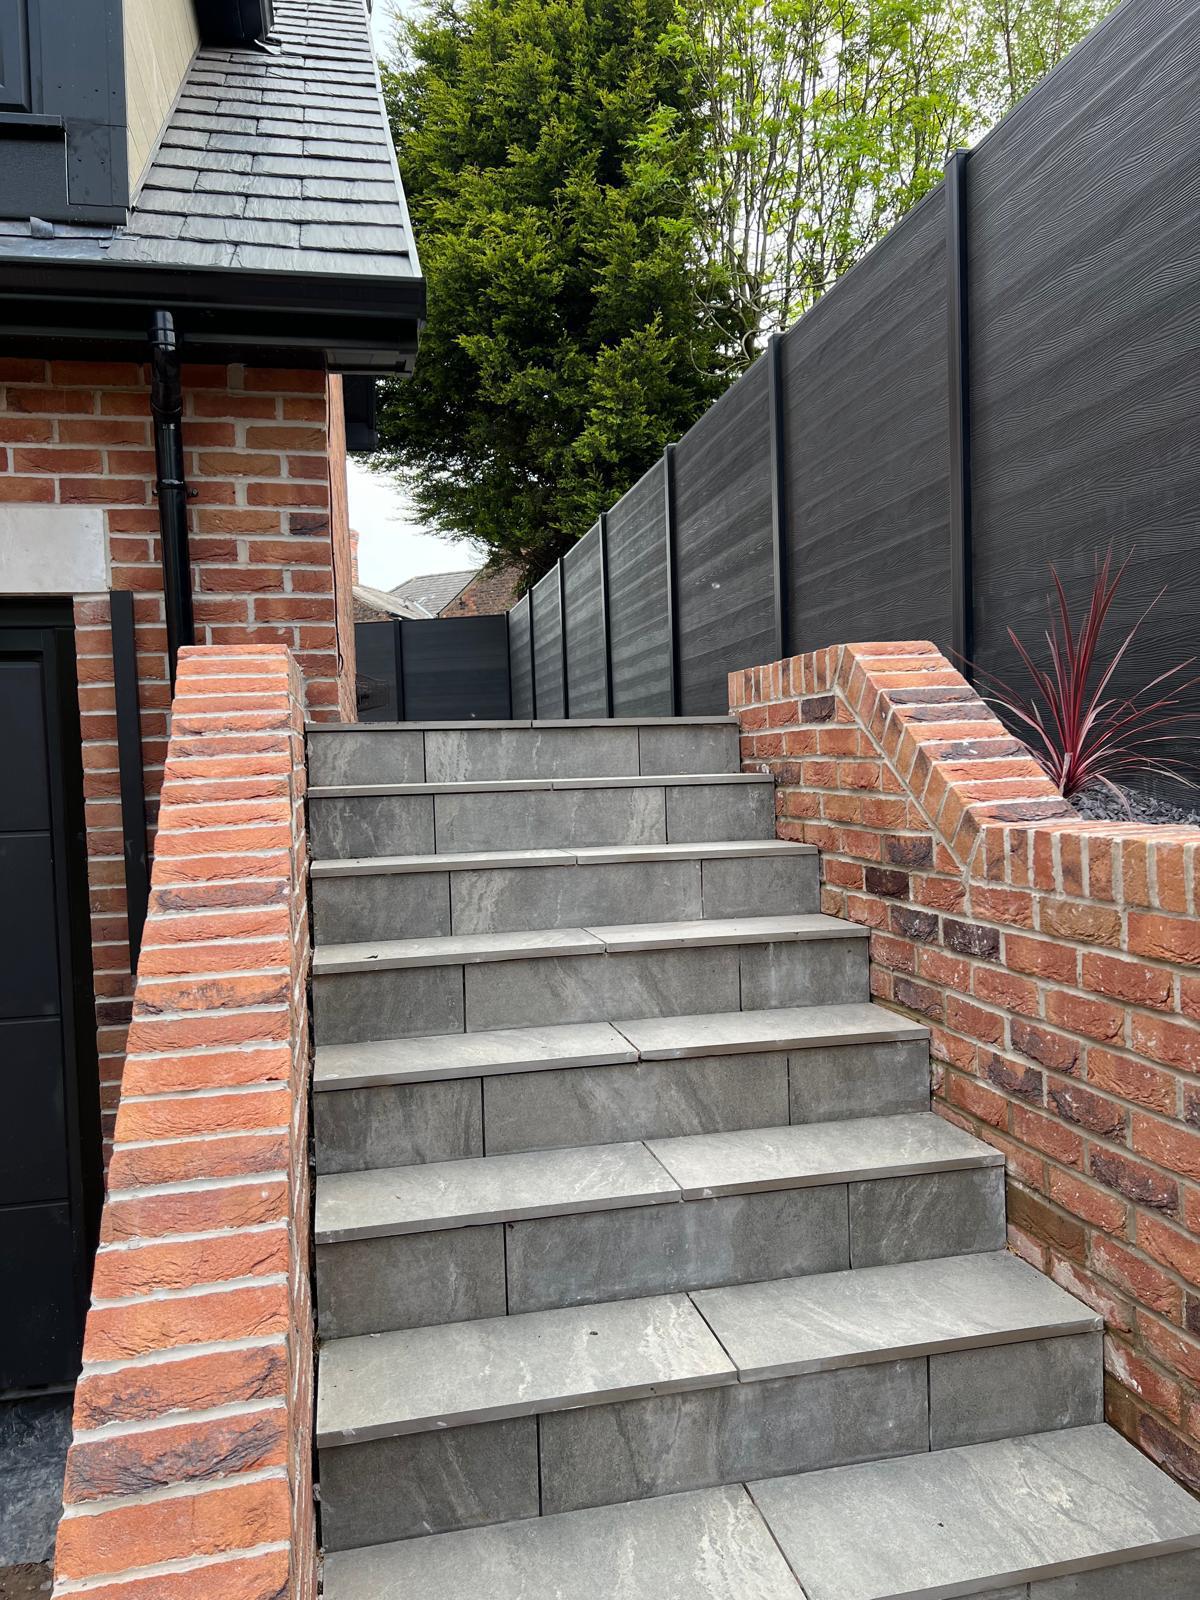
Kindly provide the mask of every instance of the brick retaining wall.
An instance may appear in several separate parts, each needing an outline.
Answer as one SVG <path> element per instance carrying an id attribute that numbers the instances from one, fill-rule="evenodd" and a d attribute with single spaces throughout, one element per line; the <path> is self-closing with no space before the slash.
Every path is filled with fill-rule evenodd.
<path id="1" fill-rule="evenodd" d="M 1006 1153 L 1011 1246 L 1106 1317 L 1107 1412 L 1111 1421 L 1179 1479 L 1200 1493 L 1200 905 L 1200 829 L 1083 822 L 955 669 L 927 642 L 843 645 L 730 675 L 730 704 L 742 723 L 743 767 L 775 772 L 779 834 L 821 847 L 824 910 L 872 927 L 872 988 L 877 999 L 931 1025 L 936 1108 Z"/>
<path id="2" fill-rule="evenodd" d="M 85 1593 L 91 1600 L 306 1600 L 316 1592 L 311 1474 L 313 1337 L 310 1299 L 307 1130 L 309 949 L 302 678 L 282 646 L 230 646 L 181 652 L 152 880 L 79 1384 L 56 1555 L 55 1597 Z"/>

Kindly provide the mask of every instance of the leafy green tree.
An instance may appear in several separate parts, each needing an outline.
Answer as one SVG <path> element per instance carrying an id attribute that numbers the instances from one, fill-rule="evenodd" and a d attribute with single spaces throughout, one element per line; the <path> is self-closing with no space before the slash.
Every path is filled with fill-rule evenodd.
<path id="1" fill-rule="evenodd" d="M 392 125 L 429 293 L 429 314 L 414 378 L 388 385 L 380 410 L 382 465 L 401 472 L 424 519 L 440 531 L 478 541 L 534 579 L 697 417 L 719 390 L 715 330 L 694 314 L 708 271 L 693 241 L 702 131 L 687 68 L 660 47 L 676 0 L 435 0 L 416 20 L 399 22 L 400 65 L 384 77 Z"/>
<path id="2" fill-rule="evenodd" d="M 1021 97 L 1110 8 L 1114 0 L 680 0 L 664 46 L 696 88 L 706 129 L 699 194 L 697 249 L 708 270 L 695 278 L 709 296 L 698 300 L 698 316 L 718 333 L 728 371 L 735 372 L 754 358 L 768 332 L 794 321 L 941 179 L 948 153 L 970 141 Z"/>

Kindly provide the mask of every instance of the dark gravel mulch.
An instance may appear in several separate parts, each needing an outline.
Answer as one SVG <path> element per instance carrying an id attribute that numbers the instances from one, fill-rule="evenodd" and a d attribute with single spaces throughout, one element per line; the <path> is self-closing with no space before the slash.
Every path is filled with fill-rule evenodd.
<path id="1" fill-rule="evenodd" d="M 1184 825 L 1200 825 L 1200 791 L 1180 788 L 1178 800 L 1169 801 L 1129 791 L 1128 796 L 1128 809 L 1109 791 L 1097 784 L 1073 798 L 1072 804 L 1086 820 L 1131 821 L 1175 826 Z"/>

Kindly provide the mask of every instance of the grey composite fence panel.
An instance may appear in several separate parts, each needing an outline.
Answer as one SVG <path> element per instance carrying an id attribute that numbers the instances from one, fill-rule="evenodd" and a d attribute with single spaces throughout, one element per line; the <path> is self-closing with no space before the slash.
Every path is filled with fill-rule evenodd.
<path id="1" fill-rule="evenodd" d="M 681 710 L 684 714 L 724 713 L 728 708 L 727 673 L 749 663 L 769 660 L 775 655 L 768 381 L 768 360 L 762 358 L 706 412 L 678 444 L 675 453 L 676 556 Z"/>
<path id="2" fill-rule="evenodd" d="M 566 615 L 568 701 L 571 717 L 605 717 L 607 708 L 606 661 L 601 573 L 600 531 L 598 523 L 568 552 L 563 562 Z"/>
<path id="3" fill-rule="evenodd" d="M 1097 555 L 1111 542 L 1121 555 L 1137 548 L 1109 626 L 1118 638 L 1165 583 L 1171 584 L 1115 684 L 1127 691 L 1196 651 L 1200 597 L 1200 185 L 1196 119 L 1200 96 L 1200 7 L 1182 0 L 1129 0 L 972 154 L 967 171 L 972 390 L 975 655 L 983 667 L 1008 677 L 1019 675 L 1005 629 L 1036 643 L 1044 624 L 1048 561 L 1056 563 L 1071 595 L 1088 587 Z"/>
<path id="4" fill-rule="evenodd" d="M 533 666 L 537 717 L 543 719 L 557 719 L 566 716 L 565 686 L 563 677 L 562 632 L 558 570 L 556 566 L 538 582 L 530 592 L 533 638 Z"/>
<path id="5" fill-rule="evenodd" d="M 670 640 L 667 622 L 667 563 L 666 559 L 663 463 L 660 459 L 614 507 L 608 517 L 610 600 L 610 625 L 614 715 L 670 715 Z"/>
<path id="6" fill-rule="evenodd" d="M 509 612 L 509 658 L 512 716 L 517 719 L 532 718 L 534 713 L 532 663 L 530 629 L 530 600 L 527 593 Z"/>
<path id="7" fill-rule="evenodd" d="M 398 626 L 394 620 L 355 623 L 357 709 L 356 716 L 359 721 L 395 721 L 399 719 L 398 698 Z"/>
<path id="8" fill-rule="evenodd" d="M 403 709 L 405 721 L 467 720 L 476 718 L 505 720 L 511 716 L 507 627 L 506 618 L 502 615 L 422 620 L 404 619 L 400 625 Z"/>
<path id="9" fill-rule="evenodd" d="M 784 336 L 782 352 L 788 560 L 792 650 L 806 651 L 834 643 L 877 639 L 932 638 L 945 648 L 950 643 L 948 425 L 946 322 L 946 256 L 944 194 L 939 186 Z"/>

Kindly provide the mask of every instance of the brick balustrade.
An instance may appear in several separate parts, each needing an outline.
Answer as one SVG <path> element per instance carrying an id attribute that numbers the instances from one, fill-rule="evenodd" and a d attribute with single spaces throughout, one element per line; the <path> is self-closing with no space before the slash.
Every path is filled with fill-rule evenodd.
<path id="1" fill-rule="evenodd" d="M 238 645 L 189 649 L 181 654 L 146 923 L 75 1410 L 56 1557 L 55 1597 L 83 1593 L 94 1600 L 308 1600 L 316 1588 L 311 1476 L 313 1335 L 309 1284 L 307 1130 L 309 952 L 302 679 L 286 647 Z"/>
<path id="2" fill-rule="evenodd" d="M 730 702 L 742 725 L 743 767 L 777 775 L 778 833 L 821 847 L 824 910 L 872 927 L 872 986 L 876 999 L 930 1023 L 937 1109 L 1006 1153 L 1011 1246 L 1106 1317 L 1107 1415 L 1121 1430 L 1183 1482 L 1200 1492 L 1200 905 L 1200 829 L 1083 822 L 962 678 L 929 642 L 844 645 L 730 675 Z"/>

